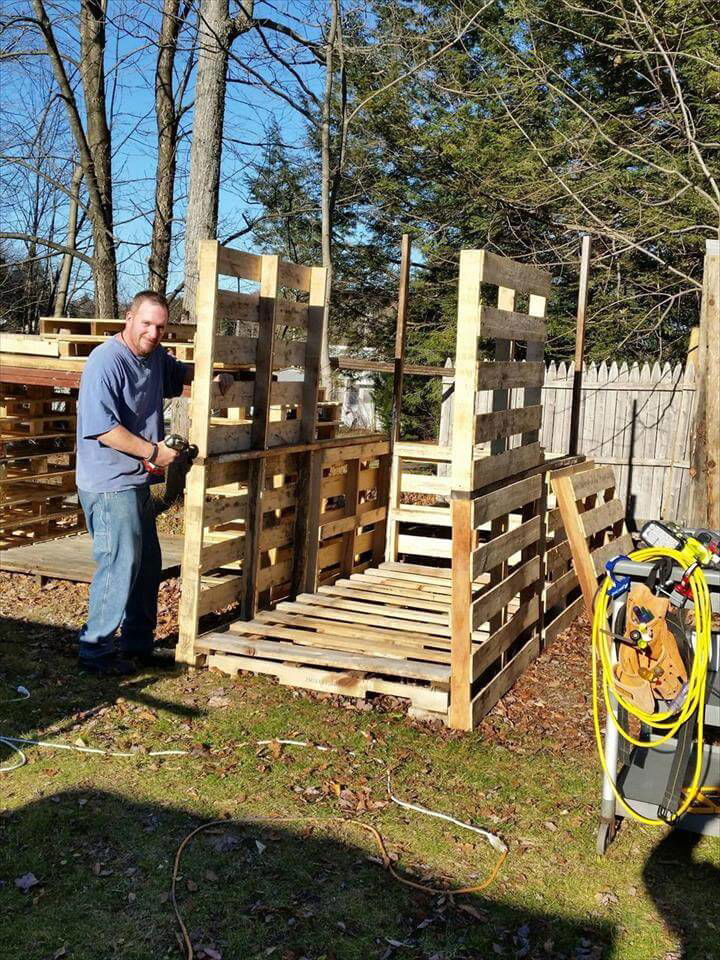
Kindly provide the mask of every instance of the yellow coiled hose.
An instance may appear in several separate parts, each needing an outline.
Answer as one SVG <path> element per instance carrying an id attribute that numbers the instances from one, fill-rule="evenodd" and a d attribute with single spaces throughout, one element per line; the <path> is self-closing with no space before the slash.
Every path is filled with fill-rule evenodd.
<path id="1" fill-rule="evenodd" d="M 647 713 L 623 698 L 615 683 L 611 655 L 613 640 L 608 631 L 608 590 L 613 584 L 608 575 L 601 586 L 595 600 L 592 635 L 593 669 L 593 714 L 596 742 L 603 769 L 621 806 L 638 821 L 650 825 L 665 825 L 665 820 L 643 816 L 629 806 L 615 783 L 615 771 L 611 773 L 607 766 L 600 720 L 598 683 L 601 682 L 607 713 L 621 736 L 636 747 L 657 748 L 673 737 L 685 722 L 697 712 L 697 747 L 693 778 L 677 814 L 678 818 L 688 809 L 698 790 L 702 770 L 704 713 L 708 667 L 711 655 L 711 612 L 710 596 L 705 576 L 701 567 L 697 566 L 689 577 L 695 614 L 695 634 L 694 657 L 685 698 L 678 711 Z M 633 552 L 629 559 L 638 562 L 652 562 L 668 556 L 683 570 L 691 566 L 697 558 L 691 547 L 686 546 L 681 550 L 651 547 Z M 633 716 L 656 732 L 657 739 L 646 742 L 636 739 L 622 728 L 612 707 L 611 696 Z M 598 664 L 602 674 L 600 681 Z"/>

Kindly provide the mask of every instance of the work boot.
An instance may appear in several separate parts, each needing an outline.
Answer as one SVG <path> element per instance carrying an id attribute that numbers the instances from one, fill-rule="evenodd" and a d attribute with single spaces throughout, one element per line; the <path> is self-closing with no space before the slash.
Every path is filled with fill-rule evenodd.
<path id="1" fill-rule="evenodd" d="M 112 677 L 127 676 L 136 672 L 136 665 L 130 661 L 122 659 L 113 655 L 112 657 L 99 657 L 94 659 L 86 658 L 79 658 L 79 663 L 81 670 L 92 675 L 100 677 Z"/>

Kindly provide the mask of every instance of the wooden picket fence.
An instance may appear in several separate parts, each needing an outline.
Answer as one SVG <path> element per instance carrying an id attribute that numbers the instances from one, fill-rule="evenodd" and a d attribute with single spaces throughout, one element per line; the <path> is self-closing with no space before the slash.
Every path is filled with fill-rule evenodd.
<path id="1" fill-rule="evenodd" d="M 662 517 L 683 521 L 687 519 L 689 501 L 691 436 L 695 399 L 695 365 L 632 364 L 588 364 L 584 368 L 578 452 L 600 465 L 612 465 L 616 477 L 618 495 L 627 506 L 627 519 L 632 527 L 647 519 Z M 548 457 L 566 454 L 569 447 L 571 401 L 575 363 L 551 363 L 546 369 L 542 395 L 543 414 L 540 441 Z M 452 377 L 443 378 L 443 401 L 440 424 L 440 441 L 447 447 L 451 444 L 454 396 Z M 486 413 L 490 409 L 487 394 L 478 395 L 477 413 Z M 519 402 L 521 391 L 511 391 L 513 404 Z"/>
<path id="2" fill-rule="evenodd" d="M 583 377 L 578 451 L 599 465 L 611 465 L 615 473 L 618 494 L 627 507 L 629 519 L 637 523 L 650 518 L 686 519 L 688 505 L 691 431 L 695 397 L 694 365 L 624 364 L 604 363 L 586 365 Z M 553 363 L 547 368 L 543 393 L 543 420 L 541 442 L 548 453 L 567 452 L 569 442 L 571 395 L 575 364 Z"/>

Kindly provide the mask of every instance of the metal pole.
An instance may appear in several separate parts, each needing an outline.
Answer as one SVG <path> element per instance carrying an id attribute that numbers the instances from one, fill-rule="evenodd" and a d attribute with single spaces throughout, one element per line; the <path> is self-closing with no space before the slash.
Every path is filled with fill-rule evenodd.
<path id="1" fill-rule="evenodd" d="M 588 290 L 588 284 L 591 249 L 591 238 L 588 234 L 582 237 L 581 261 L 577 311 L 576 333 L 575 365 L 572 391 L 569 455 L 578 455 L 578 441 L 580 429 L 580 418 L 583 372 L 583 364 L 585 337 L 585 318 Z"/>

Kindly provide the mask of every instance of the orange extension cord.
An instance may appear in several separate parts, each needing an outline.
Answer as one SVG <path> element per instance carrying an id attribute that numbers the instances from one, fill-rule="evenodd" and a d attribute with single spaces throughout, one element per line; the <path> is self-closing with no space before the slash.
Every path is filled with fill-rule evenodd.
<path id="1" fill-rule="evenodd" d="M 433 895 L 459 895 L 477 893 L 487 889 L 496 878 L 507 855 L 507 849 L 501 853 L 487 879 L 480 884 L 453 889 L 435 888 L 401 876 L 394 868 L 383 837 L 374 826 L 356 819 L 348 819 L 341 817 L 325 817 L 290 816 L 286 817 L 252 817 L 245 821 L 236 821 L 224 819 L 211 821 L 197 827 L 183 839 L 176 852 L 172 876 L 171 898 L 175 915 L 182 934 L 187 960 L 194 960 L 194 950 L 179 908 L 177 898 L 177 881 L 181 859 L 186 848 L 199 833 L 212 827 L 233 825 L 243 827 L 251 825 L 275 826 L 279 824 L 298 823 L 321 825 L 328 824 L 352 825 L 360 828 L 373 836 L 383 861 L 383 866 L 395 880 L 414 889 Z"/>

